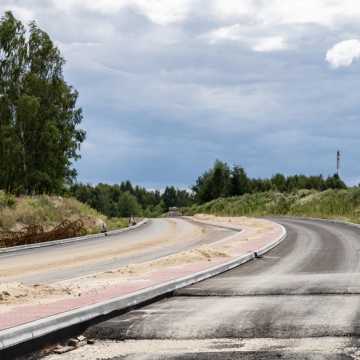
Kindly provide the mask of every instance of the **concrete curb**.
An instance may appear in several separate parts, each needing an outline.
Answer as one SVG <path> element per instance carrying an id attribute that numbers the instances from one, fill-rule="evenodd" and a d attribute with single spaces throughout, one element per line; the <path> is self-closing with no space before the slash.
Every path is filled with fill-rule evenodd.
<path id="1" fill-rule="evenodd" d="M 28 250 L 38 248 L 53 246 L 72 243 L 83 241 L 85 240 L 101 238 L 105 237 L 105 233 L 98 233 L 100 234 L 95 234 L 78 237 L 59 240 L 45 242 L 33 244 L 16 246 L 12 247 L 4 248 L 0 248 L 0 254 L 9 253 Z M 111 231 L 107 232 L 107 236 L 112 236 L 120 234 L 126 232 L 134 230 L 146 224 L 150 219 L 144 219 L 136 225 L 126 228 Z"/>
<path id="2" fill-rule="evenodd" d="M 179 289 L 210 278 L 232 269 L 255 258 L 256 254 L 260 255 L 265 253 L 273 248 L 286 238 L 287 234 L 286 229 L 281 225 L 283 232 L 276 240 L 262 248 L 258 249 L 256 253 L 250 252 L 237 258 L 220 265 L 215 266 L 209 269 L 171 281 L 124 296 L 112 299 L 108 301 L 49 317 L 16 327 L 0 331 L 0 351 L 43 336 L 66 328 L 110 313 L 114 311 L 124 310 L 128 308 L 145 302 L 160 296 L 165 295 Z"/>

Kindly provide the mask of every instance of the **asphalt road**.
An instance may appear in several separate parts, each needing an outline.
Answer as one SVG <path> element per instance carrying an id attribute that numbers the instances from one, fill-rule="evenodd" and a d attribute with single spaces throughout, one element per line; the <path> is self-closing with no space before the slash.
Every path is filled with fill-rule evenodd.
<path id="1" fill-rule="evenodd" d="M 234 233 L 234 231 L 199 224 L 181 219 L 170 218 L 172 219 L 154 219 L 137 229 L 116 235 L 94 239 L 89 239 L 74 243 L 62 244 L 49 247 L 29 249 L 11 253 L 0 254 L 0 282 L 11 282 L 18 281 L 28 284 L 41 283 L 50 284 L 59 281 L 73 279 L 78 277 L 118 268 L 130 264 L 134 264 L 152 260 L 194 247 L 203 244 L 207 244 L 221 239 Z"/>
<path id="2" fill-rule="evenodd" d="M 358 338 L 360 334 L 360 230 L 350 226 L 314 221 L 278 219 L 287 229 L 288 237 L 283 243 L 263 257 L 219 276 L 178 291 L 175 295 L 140 309 L 135 310 L 90 328 L 87 335 L 95 337 L 100 341 L 88 351 L 88 359 L 143 359 L 147 360 L 162 359 L 280 359 L 360 359 L 360 350 Z M 126 340 L 118 343 L 112 340 Z M 78 359 L 72 355 L 73 360 Z"/>

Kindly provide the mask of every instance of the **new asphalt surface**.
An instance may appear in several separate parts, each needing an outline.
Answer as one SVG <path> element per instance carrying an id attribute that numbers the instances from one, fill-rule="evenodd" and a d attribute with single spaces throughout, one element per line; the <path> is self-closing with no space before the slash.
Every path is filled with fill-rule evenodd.
<path id="1" fill-rule="evenodd" d="M 214 278 L 180 290 L 170 297 L 91 327 L 86 334 L 99 340 L 90 350 L 88 359 L 167 359 L 280 359 L 360 359 L 359 337 L 360 329 L 360 229 L 346 225 L 311 220 L 289 219 L 274 219 L 286 227 L 289 235 L 279 246 L 264 256 Z"/>

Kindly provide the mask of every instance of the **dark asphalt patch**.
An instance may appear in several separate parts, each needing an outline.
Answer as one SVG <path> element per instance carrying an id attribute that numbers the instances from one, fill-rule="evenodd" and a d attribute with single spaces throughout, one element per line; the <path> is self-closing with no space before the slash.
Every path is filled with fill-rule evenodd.
<path id="1" fill-rule="evenodd" d="M 360 335 L 359 330 L 351 321 L 356 317 L 360 302 L 359 295 L 342 296 L 338 295 L 329 295 L 315 296 L 254 296 L 232 297 L 181 297 L 177 296 L 154 303 L 139 310 L 132 311 L 89 328 L 86 335 L 90 337 L 107 340 L 141 339 L 172 339 L 181 340 L 185 339 L 254 338 L 287 338 L 356 336 Z"/>

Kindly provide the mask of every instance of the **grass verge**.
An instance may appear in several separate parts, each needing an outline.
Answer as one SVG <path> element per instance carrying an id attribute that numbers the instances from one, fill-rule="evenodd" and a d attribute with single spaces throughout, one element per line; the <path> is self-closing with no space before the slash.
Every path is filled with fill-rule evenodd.
<path id="1" fill-rule="evenodd" d="M 281 193 L 272 191 L 268 192 L 249 194 L 237 197 L 225 198 L 220 198 L 201 205 L 195 205 L 189 208 L 184 209 L 184 214 L 191 215 L 198 213 L 212 214 L 220 216 L 268 216 L 275 215 L 309 217 L 344 220 L 356 223 L 360 223 L 360 188 L 357 187 L 344 190 L 328 190 L 321 192 L 313 190 L 301 190 L 291 193 Z"/>

